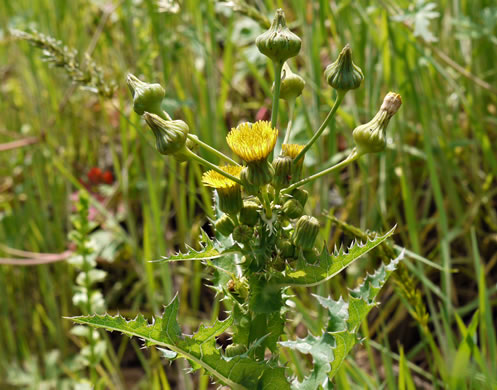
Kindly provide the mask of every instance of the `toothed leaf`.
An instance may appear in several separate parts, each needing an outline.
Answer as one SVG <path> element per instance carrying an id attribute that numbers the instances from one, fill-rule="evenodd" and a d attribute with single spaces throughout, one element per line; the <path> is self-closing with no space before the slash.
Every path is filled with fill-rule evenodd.
<path id="1" fill-rule="evenodd" d="M 105 329 L 109 331 L 118 331 L 129 336 L 134 336 L 143 339 L 147 346 L 159 346 L 168 358 L 181 357 L 188 359 L 192 364 L 193 369 L 203 368 L 219 382 L 237 390 L 259 389 L 268 390 L 275 388 L 282 389 L 291 389 L 284 375 L 284 368 L 265 362 L 257 362 L 243 356 L 227 361 L 216 347 L 216 337 L 225 331 L 233 322 L 231 317 L 224 321 L 216 321 L 212 327 L 201 326 L 195 335 L 186 335 L 182 334 L 176 319 L 179 305 L 177 295 L 166 308 L 162 317 L 154 317 L 151 324 L 140 314 L 135 320 L 126 321 L 122 316 L 98 315 L 74 317 L 70 319 L 77 323 Z"/>
<path id="2" fill-rule="evenodd" d="M 233 252 L 229 249 L 223 250 L 217 241 L 210 239 L 203 229 L 201 232 L 200 244 L 202 248 L 198 251 L 187 245 L 188 252 L 184 253 L 180 252 L 172 256 L 164 257 L 160 260 L 153 261 L 159 263 L 177 261 L 185 261 L 206 260 L 210 260 L 219 258 L 227 254 Z"/>
<path id="3" fill-rule="evenodd" d="M 272 279 L 271 284 L 283 286 L 314 286 L 328 280 L 340 272 L 360 257 L 380 244 L 393 234 L 395 227 L 382 236 L 378 236 L 373 239 L 369 239 L 366 243 L 355 242 L 348 250 L 341 249 L 332 255 L 325 248 L 319 256 L 318 261 L 314 264 L 309 264 L 304 261 L 297 261 L 297 269 L 288 269 L 284 272 L 271 275 Z"/>
<path id="4" fill-rule="evenodd" d="M 398 263 L 403 257 L 403 253 L 386 265 L 382 264 L 374 274 L 368 275 L 360 286 L 350 291 L 347 303 L 341 297 L 338 301 L 328 298 L 316 296 L 319 302 L 329 312 L 329 319 L 327 327 L 321 336 L 317 337 L 310 334 L 304 339 L 293 341 L 279 342 L 280 345 L 293 349 L 305 354 L 310 354 L 313 358 L 313 371 L 301 382 L 295 380 L 292 384 L 292 389 L 299 390 L 315 390 L 320 386 L 327 388 L 351 349 L 358 341 L 358 330 L 362 321 L 375 305 L 374 299 L 391 274 L 395 270 Z"/>

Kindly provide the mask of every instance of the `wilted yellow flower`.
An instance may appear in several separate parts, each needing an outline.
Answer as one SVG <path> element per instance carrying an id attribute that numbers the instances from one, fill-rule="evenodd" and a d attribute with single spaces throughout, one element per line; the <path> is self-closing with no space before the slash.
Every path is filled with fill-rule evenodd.
<path id="1" fill-rule="evenodd" d="M 213 170 L 209 170 L 203 174 L 202 181 L 204 185 L 215 188 L 219 198 L 219 209 L 228 214 L 235 214 L 239 212 L 243 205 L 243 202 L 241 194 L 241 186 L 232 180 Z M 242 168 L 241 166 L 234 166 L 229 165 L 220 167 L 221 170 L 239 179 Z"/>
<path id="2" fill-rule="evenodd" d="M 278 135 L 278 130 L 272 128 L 270 122 L 266 121 L 259 121 L 253 124 L 247 123 L 243 123 L 232 129 L 227 136 L 227 142 L 232 151 L 238 156 L 248 163 L 262 161 L 271 153 L 275 146 Z"/>
<path id="3" fill-rule="evenodd" d="M 304 146 L 305 145 L 293 144 L 283 144 L 282 147 L 282 155 L 285 156 L 290 157 L 292 160 L 296 158 L 299 153 L 303 150 Z"/>
<path id="4" fill-rule="evenodd" d="M 209 170 L 203 174 L 202 179 L 203 184 L 210 187 L 217 189 L 226 189 L 234 187 L 240 185 L 219 173 L 213 170 Z M 241 166 L 228 165 L 220 167 L 223 171 L 235 177 L 239 178 L 242 168 Z"/>

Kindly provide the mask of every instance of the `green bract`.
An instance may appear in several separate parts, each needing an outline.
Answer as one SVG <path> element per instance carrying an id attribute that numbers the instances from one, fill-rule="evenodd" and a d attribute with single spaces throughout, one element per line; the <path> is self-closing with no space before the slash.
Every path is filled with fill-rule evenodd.
<path id="1" fill-rule="evenodd" d="M 270 27 L 268 30 L 256 38 L 256 44 L 260 52 L 268 57 L 275 62 L 282 63 L 288 59 L 295 56 L 299 53 L 301 46 L 301 39 L 287 28 L 284 13 L 282 9 L 278 9 Z"/>
<path id="2" fill-rule="evenodd" d="M 298 247 L 300 247 L 305 250 L 313 248 L 319 231 L 319 222 L 315 217 L 303 215 L 297 222 L 292 238 L 293 243 Z"/>
<path id="3" fill-rule="evenodd" d="M 175 120 L 171 121 L 165 120 L 155 114 L 145 112 L 143 116 L 145 120 L 154 133 L 156 140 L 156 146 L 159 153 L 166 155 L 177 153 L 184 149 L 189 131 L 188 125 L 184 122 L 180 120 Z"/>
<path id="4" fill-rule="evenodd" d="M 340 91 L 347 91 L 353 89 L 359 88 L 364 78 L 364 76 L 360 68 L 353 63 L 352 58 L 352 52 L 350 46 L 347 44 L 342 50 L 338 57 L 338 59 L 327 67 L 324 74 L 329 85 Z"/>
<path id="5" fill-rule="evenodd" d="M 131 74 L 128 74 L 127 79 L 127 83 L 133 97 L 133 108 L 137 114 L 142 115 L 146 112 L 152 113 L 164 117 L 161 108 L 161 103 L 165 96 L 165 90 L 160 84 L 154 83 L 152 84 L 143 82 L 135 76 Z"/>
<path id="6" fill-rule="evenodd" d="M 353 138 L 359 154 L 374 153 L 380 152 L 384 150 L 386 145 L 386 129 L 391 117 L 397 112 L 402 102 L 399 94 L 389 93 L 385 98 L 383 103 L 379 111 L 371 121 L 365 124 L 361 125 L 354 129 L 353 134 Z"/>
<path id="7" fill-rule="evenodd" d="M 280 98 L 286 100 L 290 100 L 295 99 L 302 94 L 302 92 L 305 86 L 305 82 L 303 78 L 297 74 L 293 73 L 287 63 L 285 62 L 282 69 L 282 73 L 280 91 Z M 273 86 L 273 94 L 274 92 L 274 84 Z"/>

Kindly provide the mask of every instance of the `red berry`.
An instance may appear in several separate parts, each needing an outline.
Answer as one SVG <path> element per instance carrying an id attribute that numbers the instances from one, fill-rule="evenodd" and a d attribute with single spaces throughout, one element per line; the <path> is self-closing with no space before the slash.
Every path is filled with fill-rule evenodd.
<path id="1" fill-rule="evenodd" d="M 97 167 L 92 167 L 94 168 L 91 168 L 87 175 L 88 178 L 90 182 L 90 184 L 97 184 L 99 183 L 101 179 L 102 173 L 101 169 Z"/>
<path id="2" fill-rule="evenodd" d="M 112 172 L 108 171 L 106 171 L 102 174 L 101 178 L 102 182 L 103 182 L 110 185 L 111 184 L 113 183 L 114 179 Z"/>

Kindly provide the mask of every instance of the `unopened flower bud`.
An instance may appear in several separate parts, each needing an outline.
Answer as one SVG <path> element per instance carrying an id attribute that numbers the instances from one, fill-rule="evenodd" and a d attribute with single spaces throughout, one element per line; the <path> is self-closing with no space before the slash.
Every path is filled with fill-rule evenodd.
<path id="1" fill-rule="evenodd" d="M 133 75 L 128 73 L 126 81 L 133 96 L 134 110 L 137 114 L 142 115 L 146 112 L 155 114 L 166 119 L 166 118 L 161 108 L 161 103 L 165 96 L 165 90 L 160 84 L 154 83 L 147 83 L 143 82 Z"/>
<path id="2" fill-rule="evenodd" d="M 228 357 L 232 357 L 244 354 L 247 350 L 247 347 L 241 344 L 231 344 L 226 347 L 226 348 L 224 352 L 225 356 Z"/>
<path id="3" fill-rule="evenodd" d="M 288 59 L 295 56 L 299 53 L 301 46 L 301 39 L 287 28 L 284 13 L 282 9 L 278 9 L 270 27 L 267 31 L 260 35 L 256 39 L 256 45 L 261 53 L 269 57 L 272 61 L 282 63 Z"/>
<path id="4" fill-rule="evenodd" d="M 233 231 L 235 227 L 235 225 L 233 221 L 228 215 L 224 214 L 215 222 L 215 229 L 224 236 L 229 236 Z"/>
<path id="5" fill-rule="evenodd" d="M 293 190 L 291 194 L 294 199 L 298 200 L 301 205 L 304 206 L 305 206 L 306 203 L 308 198 L 308 191 L 305 190 L 300 188 L 295 188 L 297 189 Z"/>
<path id="6" fill-rule="evenodd" d="M 259 215 L 258 211 L 259 209 L 259 205 L 252 201 L 244 201 L 242 209 L 240 210 L 239 217 L 240 223 L 250 226 L 255 226 L 259 219 Z"/>
<path id="7" fill-rule="evenodd" d="M 273 163 L 274 170 L 274 174 L 273 185 L 277 188 L 285 188 L 290 184 L 292 176 L 292 159 L 287 156 L 279 156 Z"/>
<path id="8" fill-rule="evenodd" d="M 352 58 L 352 52 L 350 46 L 347 44 L 342 50 L 338 57 L 338 59 L 327 67 L 324 74 L 328 84 L 338 91 L 346 91 L 358 88 L 361 84 L 364 78 L 364 76 L 360 68 L 353 63 Z"/>
<path id="9" fill-rule="evenodd" d="M 353 137 L 359 154 L 374 153 L 383 151 L 386 146 L 386 129 L 391 118 L 398 110 L 402 103 L 400 95 L 392 92 L 389 92 L 384 99 L 379 111 L 371 121 L 355 128 L 353 132 Z"/>
<path id="10" fill-rule="evenodd" d="M 288 218 L 291 219 L 300 218 L 298 217 L 302 216 L 304 210 L 302 204 L 297 200 L 292 198 L 288 200 L 283 204 L 282 209 L 283 214 Z"/>
<path id="11" fill-rule="evenodd" d="M 281 238 L 276 242 L 276 246 L 279 252 L 281 257 L 285 259 L 289 258 L 293 258 L 295 254 L 295 247 L 291 242 L 290 240 L 282 238 Z"/>
<path id="12" fill-rule="evenodd" d="M 154 133 L 156 140 L 156 147 L 161 154 L 167 155 L 179 152 L 184 148 L 189 130 L 188 126 L 184 121 L 178 120 L 165 120 L 154 113 L 145 112 L 143 116 L 147 123 Z"/>
<path id="13" fill-rule="evenodd" d="M 235 227 L 232 234 L 234 240 L 241 243 L 245 243 L 249 241 L 253 238 L 254 231 L 252 227 L 243 224 Z"/>
<path id="14" fill-rule="evenodd" d="M 317 236 L 319 232 L 319 222 L 315 217 L 303 215 L 297 222 L 292 236 L 292 240 L 294 244 L 297 248 L 301 248 L 305 250 L 312 249 L 316 240 Z"/>
<path id="15" fill-rule="evenodd" d="M 249 183 L 254 186 L 258 187 L 262 186 L 271 182 L 274 175 L 274 169 L 272 164 L 265 159 L 264 160 L 253 162 L 247 163 L 247 169 L 246 178 Z"/>
<path id="16" fill-rule="evenodd" d="M 248 177 L 249 176 L 248 167 L 244 167 L 241 172 L 240 175 L 240 179 L 243 185 L 243 188 L 247 194 L 252 195 L 257 195 L 259 191 L 259 186 L 254 185 L 249 182 Z"/>
<path id="17" fill-rule="evenodd" d="M 285 61 L 283 66 L 281 78 L 280 93 L 279 98 L 286 100 L 293 100 L 300 96 L 302 92 L 305 85 L 305 82 L 303 78 L 297 74 L 293 73 Z M 274 90 L 274 83 L 273 88 Z"/>

